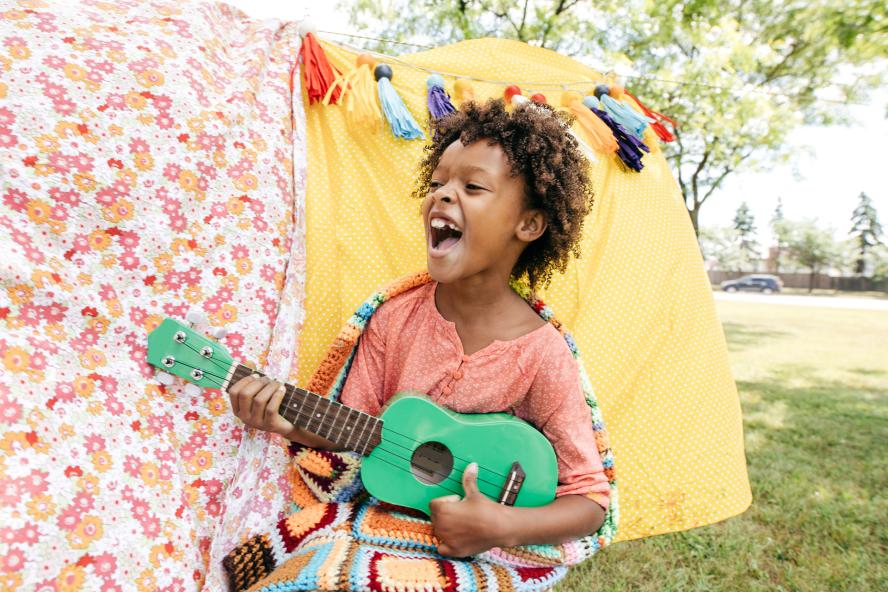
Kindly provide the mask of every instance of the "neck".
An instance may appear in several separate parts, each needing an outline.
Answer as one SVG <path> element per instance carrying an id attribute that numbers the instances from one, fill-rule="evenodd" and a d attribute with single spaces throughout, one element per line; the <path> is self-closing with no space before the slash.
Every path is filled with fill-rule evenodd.
<path id="1" fill-rule="evenodd" d="M 284 384 L 286 390 L 278 413 L 296 426 L 333 442 L 343 449 L 350 450 L 366 455 L 381 442 L 383 420 L 333 401 L 320 395 L 304 390 L 289 384 Z M 262 373 L 241 364 L 234 363 L 232 376 L 223 384 L 223 390 L 251 373 L 262 375 Z"/>
<path id="2" fill-rule="evenodd" d="M 504 304 L 510 304 L 517 297 L 509 285 L 509 277 L 481 277 L 475 276 L 445 284 L 439 283 L 435 293 L 435 302 L 441 315 L 448 320 L 455 322 L 460 321 L 464 322 L 482 318 L 490 318 L 491 313 L 503 311 Z"/>

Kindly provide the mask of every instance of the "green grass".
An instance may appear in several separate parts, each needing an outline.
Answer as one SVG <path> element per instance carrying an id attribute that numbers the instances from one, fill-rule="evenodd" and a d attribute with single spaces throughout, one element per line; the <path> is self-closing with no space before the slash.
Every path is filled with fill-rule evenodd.
<path id="1" fill-rule="evenodd" d="M 743 514 L 717 525 L 615 545 L 572 571 L 555 592 L 637 591 L 863 591 L 888 590 L 888 345 L 888 313 L 718 301 L 718 309 L 725 328 L 743 409 L 746 451 L 754 504 Z"/>

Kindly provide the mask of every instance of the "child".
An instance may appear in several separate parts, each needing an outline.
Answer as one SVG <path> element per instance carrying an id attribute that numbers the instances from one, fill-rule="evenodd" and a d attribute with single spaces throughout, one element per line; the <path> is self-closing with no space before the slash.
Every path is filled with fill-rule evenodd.
<path id="1" fill-rule="evenodd" d="M 560 333 L 536 313 L 510 286 L 511 278 L 535 286 L 548 284 L 554 270 L 563 271 L 572 254 L 577 256 L 581 228 L 592 201 L 586 161 L 568 130 L 567 118 L 544 105 L 524 104 L 509 112 L 500 99 L 481 104 L 471 103 L 437 123 L 437 133 L 421 166 L 416 195 L 423 197 L 422 216 L 426 234 L 428 271 L 433 281 L 387 300 L 372 317 L 362 336 L 339 401 L 370 414 L 378 415 L 388 399 L 401 390 L 420 390 L 440 405 L 462 413 L 509 412 L 539 428 L 552 443 L 558 462 L 558 486 L 554 502 L 534 509 L 501 505 L 479 493 L 476 485 L 477 467 L 471 464 L 462 477 L 466 497 L 446 496 L 431 502 L 431 518 L 442 556 L 465 557 L 496 547 L 535 544 L 556 544 L 595 532 L 602 523 L 609 501 L 609 490 L 580 383 L 577 365 Z M 333 443 L 295 427 L 277 414 L 284 392 L 280 383 L 255 376 L 244 378 L 229 389 L 233 412 L 249 426 L 282 434 L 289 439 L 311 447 L 333 449 Z"/>

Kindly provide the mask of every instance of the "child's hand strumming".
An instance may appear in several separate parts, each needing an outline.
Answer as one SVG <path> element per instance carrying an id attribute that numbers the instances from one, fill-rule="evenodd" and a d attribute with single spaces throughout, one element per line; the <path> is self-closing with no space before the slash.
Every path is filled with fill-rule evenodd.
<path id="1" fill-rule="evenodd" d="M 506 545 L 504 538 L 506 515 L 506 508 L 483 495 L 477 488 L 477 464 L 472 463 L 464 471 L 462 481 L 466 496 L 462 499 L 455 495 L 441 497 L 430 501 L 430 511 L 435 535 L 439 539 L 438 552 L 443 555 L 457 557 L 465 557 L 486 551 L 493 547 Z"/>

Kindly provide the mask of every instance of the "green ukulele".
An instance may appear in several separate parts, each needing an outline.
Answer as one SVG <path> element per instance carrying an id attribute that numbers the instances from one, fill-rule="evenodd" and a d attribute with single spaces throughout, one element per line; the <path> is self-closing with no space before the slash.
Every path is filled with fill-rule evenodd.
<path id="1" fill-rule="evenodd" d="M 481 492 L 499 503 L 521 506 L 542 506 L 554 500 L 557 481 L 556 457 L 549 441 L 530 424 L 505 413 L 459 414 L 440 407 L 419 392 L 402 392 L 391 398 L 380 417 L 371 416 L 324 397 L 287 384 L 279 413 L 293 424 L 364 456 L 361 467 L 362 482 L 369 493 L 383 501 L 428 513 L 430 500 L 448 494 L 465 495 L 461 483 L 462 474 L 469 462 L 477 462 L 479 467 L 477 483 Z M 172 384 L 175 374 L 190 382 L 185 389 L 191 394 L 199 393 L 201 387 L 225 389 L 256 370 L 235 362 L 223 345 L 196 332 L 193 327 L 203 316 L 188 314 L 190 326 L 171 318 L 165 319 L 148 337 L 148 362 L 159 369 L 158 380 L 164 384 Z"/>

